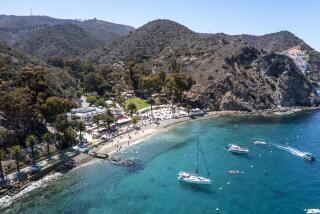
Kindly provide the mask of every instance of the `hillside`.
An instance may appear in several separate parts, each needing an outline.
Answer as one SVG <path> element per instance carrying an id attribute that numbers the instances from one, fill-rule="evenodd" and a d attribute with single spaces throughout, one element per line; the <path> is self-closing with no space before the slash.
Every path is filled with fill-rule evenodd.
<path id="1" fill-rule="evenodd" d="M 67 71 L 49 66 L 17 50 L 10 47 L 4 43 L 0 43 L 0 112 L 2 112 L 4 116 L 4 120 L 0 121 L 2 126 L 11 132 L 9 142 L 15 145 L 18 141 L 24 146 L 26 134 L 32 131 L 36 133 L 44 131 L 45 129 L 43 122 L 42 106 L 50 96 L 66 97 L 66 91 L 77 86 L 76 81 L 71 77 Z"/>
<path id="2" fill-rule="evenodd" d="M 259 36 L 242 34 L 244 35 L 229 35 L 222 33 L 215 34 L 211 35 L 202 35 L 205 37 L 211 37 L 222 38 L 231 41 L 235 41 L 239 40 L 243 41 L 252 46 L 260 50 L 264 50 L 268 52 L 288 53 L 289 50 L 293 48 L 299 50 L 300 54 L 305 55 L 304 69 L 306 74 L 308 78 L 313 84 L 318 85 L 320 84 L 320 72 L 319 68 L 320 62 L 320 53 L 316 51 L 302 40 L 290 32 L 286 31 L 281 31 L 279 32 L 273 33 Z M 294 55 L 287 55 L 293 58 L 294 62 L 301 61 Z M 299 66 L 300 62 L 296 65 L 300 68 Z"/>
<path id="3" fill-rule="evenodd" d="M 90 19 L 92 20 L 86 20 L 79 22 L 73 23 L 75 24 L 82 28 L 87 32 L 96 38 L 102 41 L 107 44 L 109 44 L 116 41 L 122 37 L 126 36 L 127 35 L 131 32 L 135 30 L 133 27 L 125 25 L 121 25 L 108 22 L 95 19 Z"/>
<path id="4" fill-rule="evenodd" d="M 244 110 L 249 111 L 272 108 L 280 106 L 312 106 L 317 104 L 318 100 L 315 90 L 309 80 L 309 76 L 303 73 L 291 58 L 283 53 L 274 54 L 273 51 L 285 50 L 292 45 L 303 45 L 299 39 L 286 32 L 274 35 L 269 35 L 260 42 L 256 41 L 249 42 L 242 39 L 237 39 L 227 36 L 205 36 L 197 34 L 177 23 L 166 20 L 156 20 L 145 25 L 105 50 L 99 49 L 89 56 L 99 64 L 126 60 L 132 57 L 143 62 L 151 70 L 155 72 L 162 70 L 172 73 L 177 72 L 195 79 L 197 83 L 185 97 L 185 101 L 195 105 L 216 110 Z M 311 50 L 307 45 L 305 49 Z M 267 51 L 260 47 L 266 47 Z"/>
<path id="5" fill-rule="evenodd" d="M 183 41 L 199 36 L 184 26 L 172 21 L 168 20 L 156 20 L 148 23 L 139 28 L 135 31 L 117 42 L 113 46 L 102 47 L 88 54 L 88 58 L 98 63 L 107 63 L 115 61 L 124 60 L 133 57 L 139 60 L 144 60 L 156 55 L 160 53 L 163 49 L 167 47 L 172 43 L 178 44 Z"/>
<path id="6" fill-rule="evenodd" d="M 177 76 L 176 81 L 180 81 L 178 76 L 190 77 L 197 82 L 188 93 L 184 93 L 184 101 L 191 104 L 216 110 L 245 110 L 249 111 L 272 108 L 280 106 L 313 106 L 319 104 L 313 84 L 319 83 L 319 54 L 301 40 L 288 32 L 282 32 L 260 36 L 243 35 L 239 36 L 230 36 L 225 34 L 207 35 L 199 34 L 192 31 L 180 24 L 169 20 L 155 20 L 146 24 L 110 45 L 103 45 L 90 34 L 74 24 L 68 24 L 48 26 L 29 34 L 22 43 L 17 43 L 18 47 L 27 52 L 32 53 L 44 58 L 55 55 L 64 56 L 74 55 L 82 56 L 88 53 L 85 58 L 95 63 L 98 67 L 108 63 L 107 67 L 112 68 L 116 65 L 120 65 L 119 69 L 111 69 L 113 74 L 119 72 L 130 76 L 122 77 L 127 81 L 125 85 L 136 90 L 141 90 L 139 81 L 148 81 L 155 80 L 160 71 L 164 71 L 168 77 Z M 99 82 L 101 78 L 113 82 L 108 76 L 109 69 L 98 69 L 100 74 L 84 74 L 87 80 L 94 79 Z M 107 88 L 112 88 L 117 84 L 100 85 L 96 87 L 100 94 L 108 94 Z M 161 90 L 155 86 L 157 93 Z M 152 90 L 148 90 L 149 95 Z"/>
<path id="7" fill-rule="evenodd" d="M 0 41 L 5 42 L 11 45 L 14 44 L 25 37 L 27 35 L 33 32 L 49 26 L 59 25 L 66 24 L 73 24 L 78 26 L 97 39 L 102 41 L 106 43 L 111 43 L 126 35 L 130 32 L 136 30 L 132 27 L 108 22 L 95 19 L 82 21 L 77 20 L 63 19 L 58 19 L 46 16 L 14 16 L 0 15 Z"/>
<path id="8" fill-rule="evenodd" d="M 42 28 L 29 34 L 22 39 L 15 43 L 15 47 L 25 52 L 39 57 L 40 58 L 45 59 L 51 56 L 79 56 L 83 55 L 92 50 L 96 48 L 102 44 L 102 42 L 96 39 L 88 33 L 81 28 L 75 25 L 71 24 L 63 24 L 61 25 L 56 25 Z"/>
<path id="9" fill-rule="evenodd" d="M 239 39 L 246 42 L 250 45 L 255 47 L 259 49 L 263 49 L 269 52 L 281 52 L 296 46 L 300 46 L 304 49 L 309 51 L 313 49 L 303 41 L 292 33 L 288 31 L 281 31 L 275 33 L 267 34 L 259 36 L 243 34 L 241 35 L 229 35 L 221 33 L 211 35 L 211 36 L 223 38 L 230 40 L 239 40 Z"/>

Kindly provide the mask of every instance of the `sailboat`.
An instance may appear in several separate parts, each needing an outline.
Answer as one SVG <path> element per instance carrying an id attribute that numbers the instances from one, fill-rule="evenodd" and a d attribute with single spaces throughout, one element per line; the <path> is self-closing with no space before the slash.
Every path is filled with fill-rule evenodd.
<path id="1" fill-rule="evenodd" d="M 178 180 L 187 183 L 198 184 L 202 184 L 209 185 L 212 183 L 211 178 L 206 162 L 205 157 L 202 150 L 201 145 L 198 139 L 198 135 L 197 138 L 197 164 L 196 171 L 195 173 L 185 172 L 183 171 L 179 172 L 178 176 Z M 204 162 L 208 174 L 208 178 L 203 177 L 198 175 L 199 169 L 199 160 L 200 152 L 201 152 Z"/>

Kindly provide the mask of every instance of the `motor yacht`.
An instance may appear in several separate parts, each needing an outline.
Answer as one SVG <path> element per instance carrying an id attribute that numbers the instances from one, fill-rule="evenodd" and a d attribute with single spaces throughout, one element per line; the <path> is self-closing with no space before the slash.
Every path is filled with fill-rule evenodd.
<path id="1" fill-rule="evenodd" d="M 237 145 L 233 144 L 229 144 L 226 148 L 229 152 L 238 153 L 248 153 L 249 151 L 247 148 L 241 147 Z"/>
<path id="2" fill-rule="evenodd" d="M 314 156 L 310 153 L 306 153 L 301 157 L 304 158 L 306 160 L 311 161 L 315 161 L 316 160 Z"/>

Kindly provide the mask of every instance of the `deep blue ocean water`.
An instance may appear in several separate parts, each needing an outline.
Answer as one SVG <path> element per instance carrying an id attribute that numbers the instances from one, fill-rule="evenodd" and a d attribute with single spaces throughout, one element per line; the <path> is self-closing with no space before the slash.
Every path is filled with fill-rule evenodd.
<path id="1" fill-rule="evenodd" d="M 291 214 L 303 213 L 304 208 L 320 207 L 320 116 L 320 112 L 307 112 L 291 116 L 273 117 L 222 117 L 192 121 L 179 125 L 159 134 L 147 139 L 143 145 L 135 146 L 125 154 L 118 154 L 122 156 L 139 158 L 140 164 L 134 168 L 125 168 L 111 165 L 104 161 L 100 161 L 91 165 L 73 170 L 47 186 L 34 191 L 16 202 L 4 212 L 9 213 L 109 213 L 113 214 L 124 213 L 197 213 L 268 214 L 272 213 Z M 180 170 L 194 171 L 196 166 L 196 138 L 197 134 L 202 145 L 214 184 L 210 187 L 202 187 L 180 183 L 177 179 L 177 175 Z M 313 153 L 319 160 L 311 163 L 289 152 L 270 145 L 290 146 L 296 149 Z M 232 143 L 247 147 L 251 150 L 248 155 L 237 155 L 231 154 L 224 149 L 228 143 Z M 268 145 L 256 145 L 252 143 L 257 140 L 264 140 Z M 231 169 L 240 170 L 241 174 L 228 174 Z M 201 162 L 200 174 L 206 175 L 204 166 Z M 138 155 L 132 153 L 133 149 L 139 151 Z"/>

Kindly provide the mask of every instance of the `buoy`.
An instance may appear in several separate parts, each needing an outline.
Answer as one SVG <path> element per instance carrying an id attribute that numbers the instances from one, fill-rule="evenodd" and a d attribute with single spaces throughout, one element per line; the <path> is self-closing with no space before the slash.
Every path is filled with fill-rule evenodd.
<path id="1" fill-rule="evenodd" d="M 220 190 L 222 190 L 222 187 L 219 187 Z"/>
<path id="2" fill-rule="evenodd" d="M 230 183 L 228 180 L 227 184 L 229 185 Z"/>
<path id="3" fill-rule="evenodd" d="M 216 211 L 219 211 L 219 208 L 216 208 Z"/>

